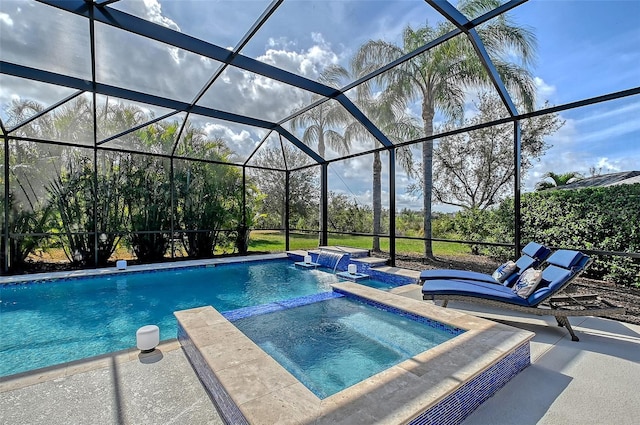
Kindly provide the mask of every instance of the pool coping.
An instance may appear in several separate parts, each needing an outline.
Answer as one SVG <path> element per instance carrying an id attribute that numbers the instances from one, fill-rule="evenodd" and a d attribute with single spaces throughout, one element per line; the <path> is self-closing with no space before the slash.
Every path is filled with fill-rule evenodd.
<path id="1" fill-rule="evenodd" d="M 113 267 L 103 268 L 41 273 L 7 276 L 0 277 L 0 286 L 27 283 L 36 283 L 90 277 L 96 277 L 122 275 L 138 273 L 148 273 L 186 268 L 202 267 L 259 261 L 265 261 L 279 259 L 288 259 L 287 253 L 274 253 L 272 254 L 261 254 L 246 256 L 224 257 L 196 260 L 174 261 L 163 263 L 158 263 L 138 265 L 128 265 L 126 269 L 122 270 Z"/>
<path id="2" fill-rule="evenodd" d="M 310 424 L 430 423 L 435 418 L 449 418 L 456 424 L 530 363 L 529 342 L 533 333 L 391 293 L 350 282 L 343 282 L 332 285 L 338 291 L 444 323 L 467 331 L 436 347 L 415 356 L 325 399 L 320 399 L 212 307 L 203 307 L 174 313 L 178 321 L 179 333 L 178 338 L 197 373 L 221 411 L 236 423 L 267 424 L 277 423 Z M 498 367 L 509 371 L 496 370 L 499 378 L 497 384 L 486 372 Z M 476 397 L 474 392 L 482 392 L 481 397 Z M 486 387 L 493 391 L 487 394 Z M 469 406 L 460 405 L 468 402 Z"/>

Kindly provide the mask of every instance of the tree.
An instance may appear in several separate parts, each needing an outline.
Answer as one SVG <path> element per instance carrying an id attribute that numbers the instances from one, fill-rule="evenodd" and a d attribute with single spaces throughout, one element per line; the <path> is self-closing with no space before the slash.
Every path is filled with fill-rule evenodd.
<path id="1" fill-rule="evenodd" d="M 23 267 L 28 256 L 41 246 L 46 239 L 45 233 L 48 231 L 52 209 L 46 194 L 44 180 L 47 175 L 44 171 L 49 160 L 48 152 L 38 148 L 37 143 L 21 140 L 15 140 L 9 143 L 9 150 L 3 154 L 8 155 L 9 173 L 9 192 L 2 199 L 0 206 L 4 209 L 5 199 L 8 204 L 8 216 L 3 218 L 7 223 L 9 233 L 13 235 L 9 239 L 9 267 L 13 270 L 19 269 Z M 43 108 L 39 103 L 28 100 L 13 100 L 7 110 L 7 123 L 8 127 L 18 126 L 33 114 L 41 112 Z M 18 136 L 40 137 L 44 128 L 51 128 L 49 123 L 41 127 L 32 122 L 18 129 L 14 134 Z M 0 183 L 4 184 L 4 170 L 0 172 Z M 3 248 L 0 254 L 3 265 L 5 252 Z M 4 160 L 0 167 L 4 168 Z M 47 115 L 46 121 L 51 121 Z M 4 229 L 5 223 L 1 223 Z"/>
<path id="2" fill-rule="evenodd" d="M 40 152 L 36 171 L 37 180 L 24 178 L 25 167 L 21 167 L 20 176 L 15 174 L 18 185 L 25 196 L 31 195 L 40 206 L 34 209 L 35 204 L 30 202 L 30 209 L 34 214 L 38 210 L 52 215 L 52 222 L 45 227 L 45 219 L 20 221 L 24 223 L 37 223 L 41 230 L 29 229 L 33 234 L 53 230 L 60 233 L 65 253 L 71 262 L 84 265 L 92 263 L 95 244 L 97 242 L 98 265 L 104 265 L 120 239 L 116 232 L 122 230 L 124 210 L 121 200 L 119 167 L 110 154 L 105 156 L 105 160 L 101 169 L 103 173 L 94 181 L 95 164 L 88 156 L 81 153 L 82 149 L 55 146 L 48 148 L 48 152 L 33 142 L 17 141 L 13 157 L 20 162 L 26 159 L 31 151 L 46 151 L 44 155 Z M 47 140 L 63 141 L 83 145 L 93 141 L 93 117 L 91 100 L 86 96 L 81 96 L 21 127 L 15 132 L 16 136 Z M 34 101 L 24 101 L 14 105 L 15 119 L 22 120 L 33 112 L 39 112 L 44 109 Z M 18 209 L 23 218 L 29 209 L 12 201 L 12 205 Z M 96 228 L 100 233 L 97 239 L 94 232 Z"/>
<path id="3" fill-rule="evenodd" d="M 376 80 L 385 86 L 389 97 L 398 98 L 397 103 L 419 101 L 421 106 L 424 136 L 429 137 L 434 134 L 433 124 L 436 110 L 448 117 L 461 119 L 464 107 L 465 90 L 471 87 L 487 85 L 490 81 L 470 41 L 463 37 L 456 37 L 380 75 Z M 534 82 L 527 68 L 533 57 L 535 39 L 530 32 L 511 23 L 507 15 L 503 15 L 477 28 L 479 34 L 496 68 L 507 88 L 521 99 L 528 111 L 534 103 Z M 359 49 L 355 61 L 361 70 L 375 70 L 455 29 L 449 22 L 432 27 L 428 25 L 415 30 L 408 26 L 404 31 L 402 47 L 383 41 L 369 41 Z M 431 231 L 433 180 L 433 139 L 423 143 L 421 165 L 422 169 L 425 249 L 425 256 L 432 257 Z M 500 0 L 464 0 L 458 3 L 458 10 L 471 19 L 501 5 Z"/>
<path id="4" fill-rule="evenodd" d="M 409 140 L 417 136 L 418 132 L 414 119 L 400 110 L 394 110 L 393 106 L 382 101 L 378 102 L 369 93 L 369 97 L 359 104 L 367 116 L 375 122 L 380 130 L 394 142 Z M 373 242 L 372 247 L 373 251 L 380 251 L 380 240 L 379 235 L 382 229 L 381 223 L 382 215 L 382 183 L 381 179 L 382 169 L 381 152 L 376 150 L 373 154 L 372 187 L 373 221 Z M 407 147 L 396 148 L 396 158 L 400 165 L 410 177 L 413 173 L 413 159 L 411 149 Z M 354 133 L 360 133 L 357 137 L 371 137 L 370 133 L 358 122 L 354 123 L 358 130 L 347 129 L 348 138 L 354 137 Z"/>
<path id="5" fill-rule="evenodd" d="M 434 151 L 434 198 L 442 203 L 466 209 L 475 209 L 484 210 L 513 193 L 515 170 L 515 163 L 513 157 L 513 125 L 509 123 L 489 127 L 440 139 Z M 533 161 L 542 156 L 549 147 L 545 142 L 545 137 L 557 131 L 564 123 L 557 114 L 548 114 L 522 121 L 521 132 L 521 168 L 524 173 L 533 166 Z M 506 115 L 500 107 L 501 101 L 495 96 L 481 94 L 476 104 L 479 114 L 464 121 L 464 126 L 472 126 L 502 118 Z M 448 123 L 442 128 L 445 132 L 457 127 L 457 123 Z"/>
<path id="6" fill-rule="evenodd" d="M 352 120 L 350 114 L 338 103 L 334 101 L 326 101 L 315 107 L 309 111 L 297 116 L 291 120 L 291 125 L 294 130 L 303 129 L 302 142 L 309 146 L 317 145 L 317 153 L 323 158 L 325 158 L 327 144 L 333 150 L 341 154 L 349 154 L 351 140 L 345 138 L 341 132 L 344 128 L 345 124 Z M 329 67 L 319 78 L 319 82 L 338 89 L 343 73 L 340 68 L 333 68 Z M 322 211 L 322 205 L 319 205 L 319 224 L 323 222 Z M 312 100 L 318 100 L 322 98 L 318 95 L 314 95 Z M 319 234 L 319 241 L 321 237 Z"/>
<path id="7" fill-rule="evenodd" d="M 257 188 L 261 191 L 264 196 L 261 212 L 265 223 L 284 229 L 290 224 L 285 222 L 286 178 L 286 172 L 277 170 L 253 169 L 251 173 L 255 180 Z M 314 201 L 318 188 L 317 176 L 314 170 L 309 167 L 290 173 L 289 182 L 289 206 L 291 222 L 307 222 L 311 211 L 318 207 Z M 284 150 L 277 148 L 264 148 L 257 153 L 255 161 L 256 166 L 268 168 L 283 162 L 283 154 L 287 159 L 287 166 L 294 169 L 306 164 L 306 154 L 299 150 L 286 144 Z"/>
<path id="8" fill-rule="evenodd" d="M 94 252 L 96 252 L 98 266 L 105 266 L 121 238 L 120 233 L 127 227 L 122 188 L 127 185 L 120 171 L 118 155 L 110 152 L 102 158 L 98 177 L 94 185 L 94 164 L 92 159 L 83 152 L 69 151 L 62 157 L 62 162 L 57 168 L 57 175 L 50 183 L 48 188 L 52 203 L 57 207 L 58 219 L 54 227 L 61 234 L 64 252 L 71 263 L 78 265 L 86 265 L 93 264 Z M 97 253 L 94 249 L 94 229 L 98 229 L 97 246 Z"/>
<path id="9" fill-rule="evenodd" d="M 421 133 L 416 119 L 404 112 L 403 104 L 395 103 L 397 99 L 393 97 L 389 98 L 378 94 L 372 82 L 368 81 L 361 84 L 355 89 L 356 95 L 355 103 L 368 118 L 393 142 L 405 141 L 416 137 Z M 382 188 L 381 179 L 382 169 L 381 154 L 378 150 L 373 155 L 372 191 L 373 217 L 373 237 L 372 250 L 380 251 L 379 235 L 381 231 L 382 207 Z M 361 64 L 356 60 L 357 56 L 351 61 L 351 76 L 348 70 L 338 65 L 329 66 L 323 72 L 323 79 L 333 87 L 346 86 L 349 81 L 363 77 L 370 70 L 358 68 Z M 349 115 L 344 117 L 346 123 L 344 138 L 349 145 L 358 142 L 374 142 L 373 134 L 360 122 Z M 402 168 L 411 176 L 413 170 L 413 160 L 410 148 L 406 147 L 401 147 L 396 150 L 396 157 Z"/>
<path id="10" fill-rule="evenodd" d="M 346 195 L 330 192 L 328 198 L 328 218 L 329 224 L 333 230 L 340 232 L 351 232 L 349 233 L 366 232 L 371 226 L 371 218 L 372 216 L 370 207 L 360 205 L 354 200 L 349 199 Z"/>
<path id="11" fill-rule="evenodd" d="M 543 180 L 536 184 L 536 191 L 540 191 L 548 189 L 555 188 L 583 179 L 584 177 L 581 173 L 574 171 L 561 174 L 557 174 L 553 172 L 549 172 L 543 175 Z M 549 177 L 553 182 L 546 181 Z"/>
<path id="12" fill-rule="evenodd" d="M 226 164 L 234 154 L 221 139 L 208 139 L 202 128 L 185 127 L 182 151 L 188 154 L 198 151 L 205 160 L 219 162 L 215 163 L 196 161 L 175 161 L 174 170 L 177 206 L 176 210 L 177 220 L 184 230 L 183 245 L 189 256 L 196 258 L 205 258 L 213 256 L 217 248 L 228 247 L 236 242 L 231 231 L 236 231 L 242 221 L 242 174 L 238 167 Z"/>
<path id="13" fill-rule="evenodd" d="M 127 186 L 125 192 L 125 200 L 132 232 L 128 236 L 128 240 L 137 258 L 144 262 L 152 262 L 162 260 L 171 243 L 171 218 L 173 213 L 171 200 L 172 192 L 170 177 L 170 161 L 166 158 L 148 155 L 139 155 L 123 154 L 123 165 L 126 169 Z M 130 145 L 135 150 L 167 151 L 173 146 L 179 126 L 178 122 L 168 123 L 159 122 L 136 131 Z"/>

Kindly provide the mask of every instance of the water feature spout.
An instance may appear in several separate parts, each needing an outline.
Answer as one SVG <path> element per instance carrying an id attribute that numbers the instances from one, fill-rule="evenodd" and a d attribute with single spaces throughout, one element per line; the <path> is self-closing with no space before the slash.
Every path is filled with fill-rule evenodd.
<path id="1" fill-rule="evenodd" d="M 318 263 L 329 268 L 333 265 L 332 270 L 335 275 L 337 267 L 341 259 L 347 254 L 345 253 L 336 252 L 328 250 L 321 250 L 316 261 Z M 323 255 L 327 258 L 327 264 L 323 264 L 320 260 Z"/>

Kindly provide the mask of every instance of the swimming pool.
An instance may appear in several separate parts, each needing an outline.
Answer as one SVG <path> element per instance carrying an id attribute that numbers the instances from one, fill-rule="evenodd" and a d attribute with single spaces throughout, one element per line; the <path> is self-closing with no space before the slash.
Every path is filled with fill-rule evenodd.
<path id="1" fill-rule="evenodd" d="M 436 346 L 460 334 L 461 330 L 443 326 L 433 327 L 409 314 L 396 314 L 351 298 L 339 297 L 306 305 L 233 321 L 234 325 L 282 365 L 309 389 L 320 398 L 326 398 L 407 359 Z"/>
<path id="2" fill-rule="evenodd" d="M 124 349 L 135 346 L 135 331 L 146 323 L 159 325 L 161 340 L 175 338 L 178 333 L 173 311 L 212 304 L 220 312 L 331 290 L 329 284 L 338 281 L 334 275 L 320 271 L 298 270 L 287 260 L 264 262 L 231 264 L 215 267 L 198 267 L 151 273 L 132 273 L 105 277 L 83 278 L 51 283 L 7 285 L 0 287 L 0 376 L 7 375 Z"/>
<path id="3" fill-rule="evenodd" d="M 337 276 L 321 269 L 315 270 L 297 269 L 290 260 L 256 261 L 219 265 L 215 267 L 187 267 L 155 272 L 117 273 L 109 276 L 77 278 L 43 283 L 0 285 L 0 377 L 134 347 L 136 343 L 135 334 L 138 328 L 147 324 L 159 325 L 161 340 L 176 338 L 177 325 L 173 315 L 174 311 L 210 305 L 223 312 L 331 291 L 330 284 L 338 282 Z M 385 285 L 380 282 L 370 281 L 375 285 Z"/>

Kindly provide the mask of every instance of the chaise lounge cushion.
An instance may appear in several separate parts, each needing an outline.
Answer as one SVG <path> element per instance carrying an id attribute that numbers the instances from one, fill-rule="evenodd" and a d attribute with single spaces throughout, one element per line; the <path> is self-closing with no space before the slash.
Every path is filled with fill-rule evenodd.
<path id="1" fill-rule="evenodd" d="M 584 268 L 590 260 L 588 256 L 576 251 L 560 252 L 561 250 L 552 255 L 547 261 L 549 265 L 542 271 L 541 279 L 534 292 L 526 298 L 520 298 L 511 288 L 486 282 L 458 280 L 454 279 L 427 280 L 423 285 L 422 292 L 427 297 L 433 297 L 451 295 L 488 299 L 524 306 L 535 307 L 554 294 L 558 292 Z M 571 264 L 571 269 L 566 268 L 556 265 L 556 263 Z"/>
<path id="2" fill-rule="evenodd" d="M 551 264 L 568 269 L 570 269 L 580 265 L 581 262 L 585 256 L 581 252 L 577 251 L 567 250 L 562 249 L 555 252 L 547 259 L 547 263 Z"/>
<path id="3" fill-rule="evenodd" d="M 547 258 L 551 252 L 549 248 L 535 242 L 530 242 L 522 249 L 522 253 L 528 255 L 528 256 L 541 261 Z"/>
<path id="4" fill-rule="evenodd" d="M 423 286 L 422 292 L 426 295 L 454 295 L 490 299 L 525 306 L 530 306 L 526 298 L 522 298 L 515 294 L 512 289 L 505 286 L 482 282 L 476 282 L 457 280 L 428 280 Z"/>
<path id="5" fill-rule="evenodd" d="M 550 249 L 535 242 L 529 242 L 522 250 L 523 255 L 515 262 L 517 267 L 516 271 L 506 278 L 502 285 L 511 287 L 518 277 L 521 272 L 529 268 L 538 266 L 550 253 Z M 489 274 L 470 271 L 449 269 L 423 270 L 420 275 L 420 280 L 423 282 L 430 280 L 450 279 L 467 280 L 485 282 L 496 285 L 497 281 Z"/>

